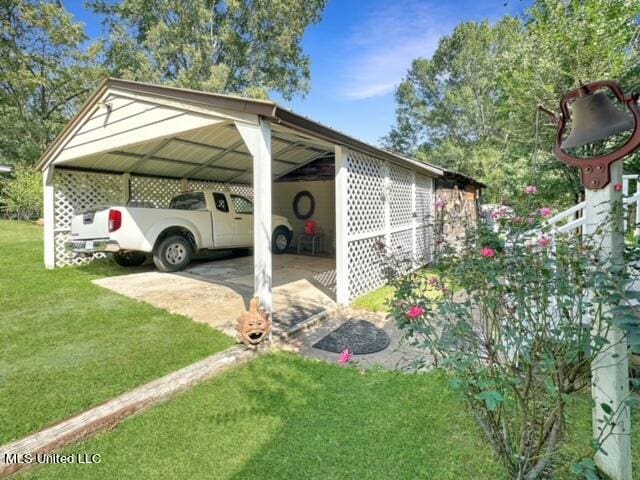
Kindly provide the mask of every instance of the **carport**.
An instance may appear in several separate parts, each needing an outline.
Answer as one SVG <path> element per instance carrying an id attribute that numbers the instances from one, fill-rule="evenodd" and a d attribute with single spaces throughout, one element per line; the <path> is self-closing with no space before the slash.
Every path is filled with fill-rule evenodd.
<path id="1" fill-rule="evenodd" d="M 391 254 L 404 257 L 407 270 L 431 262 L 433 253 L 433 231 L 434 179 L 443 175 L 441 169 L 369 145 L 280 107 L 276 103 L 113 79 L 102 83 L 43 156 L 38 165 L 44 173 L 45 263 L 47 268 L 83 263 L 93 258 L 75 256 L 63 249 L 68 236 L 72 212 L 96 206 L 112 204 L 165 207 L 172 196 L 179 192 L 213 187 L 223 187 L 254 198 L 253 289 L 267 311 L 272 311 L 273 268 L 271 250 L 271 216 L 273 203 L 282 209 L 291 205 L 291 196 L 303 189 L 322 199 L 321 211 L 331 213 L 322 220 L 327 234 L 327 253 L 335 259 L 335 298 L 341 305 L 383 284 L 385 258 Z"/>

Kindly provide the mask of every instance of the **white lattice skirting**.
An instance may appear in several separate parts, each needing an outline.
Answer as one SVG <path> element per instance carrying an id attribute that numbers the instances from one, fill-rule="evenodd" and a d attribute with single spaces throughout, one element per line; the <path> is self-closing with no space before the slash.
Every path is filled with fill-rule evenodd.
<path id="1" fill-rule="evenodd" d="M 404 272 L 433 261 L 433 213 L 434 183 L 432 178 L 417 173 L 412 170 L 354 151 L 348 151 L 346 160 L 347 172 L 347 256 L 349 301 L 386 283 L 384 267 L 387 262 L 379 244 L 384 244 L 388 252 L 399 262 L 395 262 Z"/>

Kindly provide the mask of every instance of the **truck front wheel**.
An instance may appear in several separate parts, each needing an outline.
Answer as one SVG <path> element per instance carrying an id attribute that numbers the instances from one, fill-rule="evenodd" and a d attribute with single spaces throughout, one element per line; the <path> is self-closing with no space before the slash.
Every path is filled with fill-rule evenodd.
<path id="1" fill-rule="evenodd" d="M 120 266 L 125 267 L 130 267 L 142 265 L 146 261 L 146 256 L 143 252 L 129 251 L 122 252 L 118 251 L 113 254 L 114 261 Z"/>
<path id="2" fill-rule="evenodd" d="M 272 252 L 275 254 L 281 254 L 285 253 L 288 248 L 291 237 L 290 231 L 286 228 L 281 226 L 276 228 L 273 234 L 272 247 Z"/>
<path id="3" fill-rule="evenodd" d="M 153 254 L 154 263 L 159 270 L 163 272 L 175 272 L 184 269 L 190 263 L 192 256 L 192 249 L 190 243 L 185 237 L 177 235 L 173 235 L 165 238 L 158 243 L 154 249 Z"/>

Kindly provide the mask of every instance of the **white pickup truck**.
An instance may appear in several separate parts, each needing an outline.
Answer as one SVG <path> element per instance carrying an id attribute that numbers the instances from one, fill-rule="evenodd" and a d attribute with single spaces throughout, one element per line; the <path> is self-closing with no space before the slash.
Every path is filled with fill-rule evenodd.
<path id="1" fill-rule="evenodd" d="M 153 254 L 154 263 L 160 271 L 173 272 L 186 268 L 195 253 L 207 250 L 245 249 L 253 246 L 253 202 L 244 196 L 219 190 L 206 190 L 179 194 L 172 199 L 167 209 L 129 207 L 125 206 L 102 207 L 75 213 L 71 223 L 71 241 L 66 244 L 67 248 L 76 253 L 113 252 L 115 261 L 121 266 L 133 266 L 142 264 L 149 253 Z M 285 217 L 272 215 L 272 251 L 277 254 L 285 253 L 292 237 L 292 227 Z"/>

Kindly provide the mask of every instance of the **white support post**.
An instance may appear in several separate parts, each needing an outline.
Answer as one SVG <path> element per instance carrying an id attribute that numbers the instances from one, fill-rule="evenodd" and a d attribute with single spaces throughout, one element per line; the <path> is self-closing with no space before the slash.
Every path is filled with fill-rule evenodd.
<path id="1" fill-rule="evenodd" d="M 417 205 L 417 201 L 416 194 L 417 196 L 416 179 L 416 172 L 413 170 L 411 170 L 411 211 L 412 219 L 411 217 L 412 229 L 412 265 L 414 269 L 418 268 L 420 265 L 417 256 L 417 230 L 416 226 L 417 218 L 416 220 L 417 210 L 416 212 Z"/>
<path id="2" fill-rule="evenodd" d="M 181 181 L 181 191 L 183 192 L 187 192 L 189 189 L 189 183 L 187 179 L 186 178 L 182 178 Z"/>
<path id="3" fill-rule="evenodd" d="M 50 166 L 43 171 L 43 192 L 44 240 L 44 258 L 45 268 L 50 269 L 55 268 L 55 191 L 53 183 L 54 167 Z"/>
<path id="4" fill-rule="evenodd" d="M 131 174 L 129 173 L 124 173 L 122 177 L 122 196 L 123 206 L 127 206 L 130 200 L 131 196 L 130 197 Z"/>
<path id="5" fill-rule="evenodd" d="M 640 202 L 635 202 L 635 229 L 634 227 L 636 240 L 637 240 L 640 235 Z M 640 181 L 636 181 L 636 193 L 640 193 Z"/>
<path id="6" fill-rule="evenodd" d="M 593 410 L 593 436 L 598 439 L 603 428 L 609 428 L 602 421 L 605 413 L 601 406 L 605 402 L 614 411 L 614 418 L 617 422 L 611 433 L 604 441 L 601 448 L 608 453 L 597 452 L 595 458 L 598 467 L 614 480 L 632 480 L 631 459 L 631 441 L 630 408 L 625 403 L 629 395 L 628 358 L 627 344 L 623 331 L 611 326 L 606 332 L 599 326 L 600 322 L 597 317 L 594 323 L 597 334 L 605 335 L 609 343 L 592 363 L 592 394 L 595 404 Z M 624 262 L 622 256 L 624 244 L 622 208 L 615 210 L 617 218 L 612 218 L 614 203 L 622 201 L 621 193 L 615 191 L 614 185 L 622 182 L 622 160 L 611 165 L 611 181 L 607 187 L 597 190 L 586 190 L 584 214 L 586 222 L 585 231 L 601 249 L 602 256 L 624 269 Z M 595 233 L 600 226 L 602 233 Z"/>
<path id="7" fill-rule="evenodd" d="M 348 233 L 347 176 L 348 174 L 346 152 L 343 147 L 339 145 L 335 145 L 335 201 L 336 223 L 336 302 L 340 305 L 347 305 L 349 301 L 348 249 Z"/>
<path id="8" fill-rule="evenodd" d="M 240 134 L 253 158 L 254 218 L 254 292 L 260 299 L 261 305 L 267 313 L 272 313 L 272 216 L 271 129 L 270 122 L 260 119 L 256 125 L 239 122 L 235 123 Z"/>
<path id="9" fill-rule="evenodd" d="M 385 239 L 386 251 L 388 255 L 392 255 L 391 248 L 391 193 L 390 170 L 389 164 L 386 160 L 383 164 L 383 171 L 384 181 L 383 185 L 384 199 L 384 225 Z"/>

